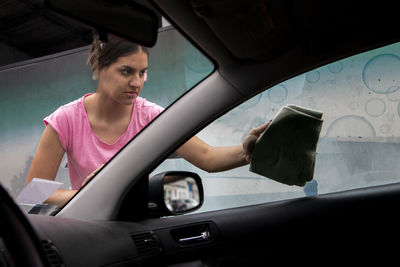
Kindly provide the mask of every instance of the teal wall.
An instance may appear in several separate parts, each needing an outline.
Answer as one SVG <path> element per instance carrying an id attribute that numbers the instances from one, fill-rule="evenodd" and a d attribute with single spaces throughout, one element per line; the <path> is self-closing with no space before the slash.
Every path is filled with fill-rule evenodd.
<path id="1" fill-rule="evenodd" d="M 13 196 L 17 195 L 22 189 L 35 151 L 44 127 L 43 118 L 62 105 L 76 99 L 89 92 L 94 92 L 97 83 L 91 79 L 90 67 L 86 64 L 88 52 L 88 46 L 68 53 L 55 55 L 32 61 L 28 61 L 0 70 L 0 165 L 1 175 L 0 180 Z M 143 97 L 162 106 L 166 107 L 186 91 L 210 73 L 213 69 L 213 65 L 195 49 L 173 29 L 160 32 L 157 45 L 150 50 L 149 67 L 149 79 L 145 84 L 142 93 Z M 66 159 L 64 159 L 56 179 L 65 183 L 64 188 L 69 188 L 68 172 L 65 167 Z"/>
<path id="2" fill-rule="evenodd" d="M 87 49 L 81 49 L 71 54 L 65 55 L 60 55 L 31 63 L 31 61 L 0 71 L 0 86 L 0 168 L 2 172 L 1 183 L 15 196 L 22 188 L 25 180 L 37 145 L 44 127 L 42 119 L 61 105 L 67 103 L 92 90 L 95 85 L 91 78 L 90 70 L 86 63 Z M 60 179 L 64 182 L 68 182 L 66 170 L 60 169 Z"/>

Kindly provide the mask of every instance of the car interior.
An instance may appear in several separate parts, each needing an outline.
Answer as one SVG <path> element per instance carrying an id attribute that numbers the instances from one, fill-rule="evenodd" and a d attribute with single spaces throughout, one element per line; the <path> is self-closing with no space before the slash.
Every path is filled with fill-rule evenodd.
<path id="1" fill-rule="evenodd" d="M 91 43 L 85 36 L 94 28 L 103 36 L 110 34 L 151 47 L 156 43 L 162 16 L 215 65 L 212 73 L 200 81 L 176 100 L 118 153 L 65 205 L 48 216 L 37 214 L 24 214 L 4 187 L 0 186 L 0 266 L 263 266 L 282 264 L 361 264 L 376 262 L 381 265 L 395 262 L 400 221 L 397 210 L 400 199 L 400 186 L 398 182 L 257 204 L 200 212 L 196 211 L 203 203 L 208 188 L 202 182 L 202 175 L 190 170 L 185 171 L 169 170 L 156 175 L 151 173 L 174 153 L 184 142 L 236 107 L 260 93 L 266 93 L 279 83 L 335 61 L 395 43 L 400 41 L 396 4 L 390 1 L 370 2 L 355 1 L 241 0 L 217 0 L 87 1 L 39 1 L 21 0 L 17 3 L 29 3 L 30 15 L 25 17 L 32 25 L 44 15 L 58 22 L 56 32 L 64 28 L 64 38 L 56 39 L 48 25 L 48 46 L 41 45 L 46 36 L 31 36 L 37 39 L 37 47 L 30 46 L 32 58 L 73 49 Z M 165 194 L 169 187 L 179 187 L 183 183 L 198 195 L 192 202 L 165 202 Z M 11 24 L 0 23 L 1 37 L 8 38 L 9 43 L 16 43 L 17 28 L 11 28 Z M 29 27 L 24 25 L 19 44 L 29 37 Z M 391 149 L 394 160 L 399 150 L 394 144 Z M 127 21 L 134 22 L 135 27 L 127 27 Z M 367 150 L 360 154 L 375 153 Z M 25 21 L 21 18 L 14 23 Z"/>

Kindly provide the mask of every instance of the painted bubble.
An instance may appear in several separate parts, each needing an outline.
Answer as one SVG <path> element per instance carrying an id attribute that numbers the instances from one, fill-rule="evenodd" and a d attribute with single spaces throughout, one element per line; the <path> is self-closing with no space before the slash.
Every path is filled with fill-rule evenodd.
<path id="1" fill-rule="evenodd" d="M 269 100 L 274 103 L 280 103 L 287 99 L 288 93 L 287 88 L 283 85 L 278 85 L 271 88 L 267 91 L 268 95 Z"/>
<path id="2" fill-rule="evenodd" d="M 390 101 L 400 101 L 400 86 L 393 86 L 391 87 L 387 90 L 387 91 L 386 95 Z"/>
<path id="3" fill-rule="evenodd" d="M 352 137 L 350 138 L 369 137 L 376 137 L 376 132 L 372 124 L 367 120 L 363 117 L 355 115 L 347 115 L 337 119 L 330 124 L 327 130 L 326 137 L 335 138 L 345 138 Z"/>
<path id="4" fill-rule="evenodd" d="M 307 84 L 305 84 L 303 88 L 305 91 L 311 91 L 312 90 L 312 86 Z"/>
<path id="5" fill-rule="evenodd" d="M 369 60 L 364 67 L 362 74 L 362 78 L 364 83 L 371 91 L 381 94 L 385 94 L 391 90 L 388 89 L 395 87 L 400 86 L 400 57 L 392 54 L 383 54 L 376 56 Z"/>
<path id="6" fill-rule="evenodd" d="M 376 117 L 383 115 L 386 110 L 386 105 L 384 101 L 382 99 L 378 98 L 371 98 L 373 99 L 369 99 L 365 105 L 365 111 L 369 116 Z"/>
<path id="7" fill-rule="evenodd" d="M 339 73 L 343 70 L 343 66 L 342 62 L 338 61 L 330 64 L 329 64 L 328 68 L 331 73 L 335 74 Z"/>
<path id="8" fill-rule="evenodd" d="M 306 74 L 306 80 L 310 83 L 314 83 L 318 82 L 320 78 L 320 74 L 319 71 L 315 70 L 313 71 L 311 71 Z"/>
<path id="9" fill-rule="evenodd" d="M 285 87 L 288 88 L 288 93 L 290 96 L 290 98 L 296 98 L 301 97 L 304 91 L 306 85 L 309 86 L 306 82 L 305 84 L 305 74 L 302 74 L 290 79 L 285 81 L 284 84 Z"/>
<path id="10" fill-rule="evenodd" d="M 398 105 L 398 114 L 400 118 L 400 102 Z"/>
<path id="11" fill-rule="evenodd" d="M 262 97 L 262 93 L 259 94 L 249 99 L 240 105 L 238 107 L 242 109 L 248 109 L 253 107 L 257 105 L 260 101 Z"/>

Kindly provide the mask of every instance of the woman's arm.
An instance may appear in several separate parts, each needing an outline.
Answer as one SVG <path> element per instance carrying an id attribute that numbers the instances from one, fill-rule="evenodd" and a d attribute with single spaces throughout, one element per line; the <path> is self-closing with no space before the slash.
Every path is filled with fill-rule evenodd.
<path id="1" fill-rule="evenodd" d="M 216 172 L 228 170 L 237 167 L 241 166 L 246 164 L 246 160 L 245 155 L 243 149 L 241 145 L 228 147 L 214 147 L 207 144 L 197 137 L 193 137 L 189 140 L 177 150 L 178 154 L 194 165 L 208 172 Z"/>
<path id="2" fill-rule="evenodd" d="M 27 179 L 25 184 L 28 184 L 34 177 L 38 178 L 51 180 L 55 180 L 60 164 L 64 154 L 64 149 L 63 149 L 59 140 L 57 132 L 49 125 L 47 125 L 43 133 L 41 138 L 37 149 L 32 162 L 30 169 L 28 173 Z M 58 189 L 48 200 L 47 198 L 46 203 L 60 206 L 66 203 L 76 192 L 76 190 L 66 190 Z"/>
<path id="3" fill-rule="evenodd" d="M 228 170 L 248 164 L 251 159 L 251 154 L 254 148 L 255 143 L 257 139 L 265 129 L 269 126 L 270 122 L 257 128 L 252 129 L 244 141 L 241 145 L 226 147 L 214 147 L 207 144 L 197 137 L 194 137 L 189 140 L 177 150 L 178 154 L 196 166 L 208 172 L 216 172 Z"/>

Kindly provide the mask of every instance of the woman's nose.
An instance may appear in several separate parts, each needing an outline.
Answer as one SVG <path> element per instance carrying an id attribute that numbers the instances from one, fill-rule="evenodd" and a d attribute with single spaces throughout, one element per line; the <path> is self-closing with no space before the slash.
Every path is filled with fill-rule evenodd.
<path id="1" fill-rule="evenodd" d="M 133 87 L 138 87 L 142 85 L 142 80 L 139 75 L 140 74 L 136 74 L 131 76 L 129 81 L 129 85 Z"/>

